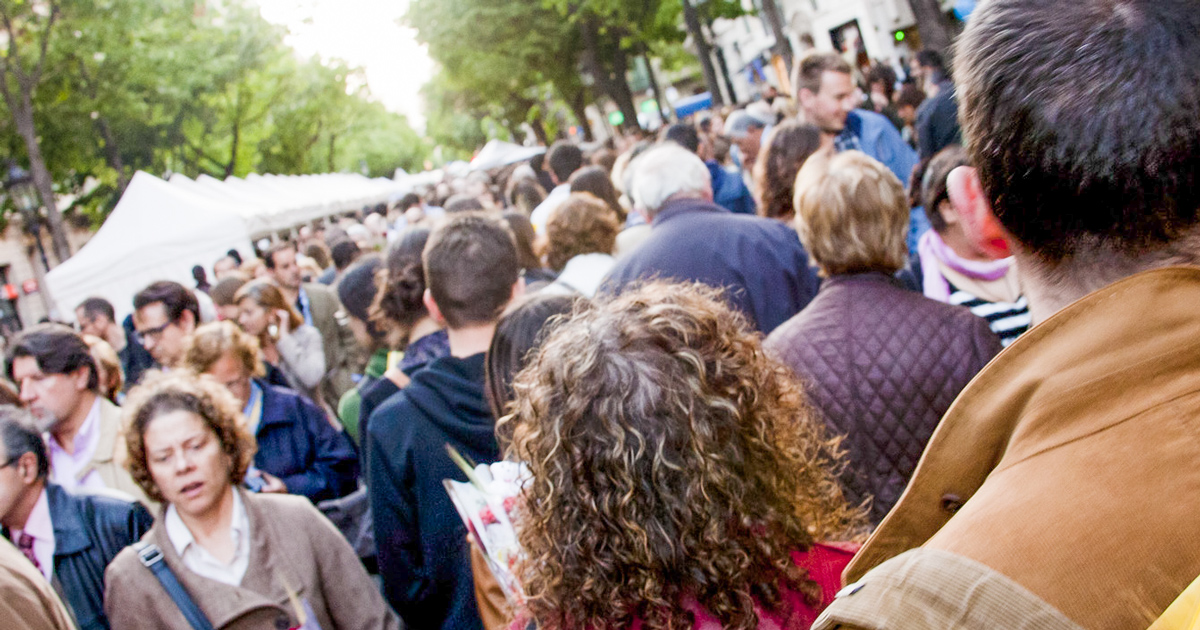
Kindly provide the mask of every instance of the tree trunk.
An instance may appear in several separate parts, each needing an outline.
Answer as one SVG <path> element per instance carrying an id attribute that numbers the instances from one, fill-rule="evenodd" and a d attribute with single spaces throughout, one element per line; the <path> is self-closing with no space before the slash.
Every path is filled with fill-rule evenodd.
<path id="1" fill-rule="evenodd" d="M 57 207 L 53 189 L 52 179 L 39 146 L 33 116 L 33 108 L 29 89 L 22 84 L 19 104 L 12 112 L 17 129 L 25 144 L 30 163 L 30 171 L 47 213 L 47 221 L 55 257 L 60 265 L 72 255 L 61 215 Z"/>
<path id="2" fill-rule="evenodd" d="M 721 74 L 723 78 L 726 89 L 727 89 L 730 103 L 737 103 L 739 99 L 730 75 L 722 47 L 715 47 L 715 54 Z"/>
<path id="3" fill-rule="evenodd" d="M 627 53 L 623 50 L 618 48 L 613 56 L 612 72 L 610 80 L 614 91 L 611 95 L 622 113 L 624 118 L 623 128 L 633 127 L 640 128 L 636 107 L 633 100 L 633 95 L 627 80 Z"/>
<path id="4" fill-rule="evenodd" d="M 96 119 L 96 129 L 105 143 L 105 153 L 110 166 L 117 172 L 117 198 L 122 195 L 128 184 L 124 163 L 110 127 L 105 117 L 101 116 Z"/>
<path id="5" fill-rule="evenodd" d="M 331 133 L 329 139 L 328 169 L 329 173 L 335 172 L 335 148 L 336 134 Z"/>
<path id="6" fill-rule="evenodd" d="M 692 4 L 692 0 L 682 0 L 683 10 L 686 27 L 696 48 L 696 54 L 701 64 L 705 83 L 712 97 L 713 105 L 718 107 L 724 104 L 716 72 L 713 66 L 708 42 L 702 30 L 700 19 L 695 8 Z"/>
<path id="7" fill-rule="evenodd" d="M 544 146 L 549 146 L 550 144 L 541 115 L 537 115 L 533 120 L 529 122 L 529 124 L 538 142 Z M 515 139 L 518 144 L 523 144 L 523 138 L 519 136 Z"/>
<path id="8" fill-rule="evenodd" d="M 762 0 L 762 9 L 776 41 L 772 51 L 783 59 L 785 68 L 790 72 L 793 64 L 793 53 L 790 42 L 784 32 L 782 15 L 775 0 Z"/>
<path id="9" fill-rule="evenodd" d="M 909 0 L 918 28 L 923 48 L 937 51 L 944 54 L 949 51 L 952 39 L 950 26 L 945 15 L 942 11 L 938 0 Z"/>
<path id="10" fill-rule="evenodd" d="M 583 89 L 579 89 L 573 96 L 564 99 L 568 104 L 579 127 L 582 131 L 586 142 L 591 142 L 595 140 L 594 135 L 587 118 L 586 107 L 586 97 Z"/>
<path id="11" fill-rule="evenodd" d="M 670 119 L 668 115 L 669 108 L 664 108 L 665 99 L 662 93 L 654 72 L 651 60 L 643 44 L 643 51 L 642 58 L 645 64 L 650 85 L 660 117 L 664 125 L 668 123 Z"/>

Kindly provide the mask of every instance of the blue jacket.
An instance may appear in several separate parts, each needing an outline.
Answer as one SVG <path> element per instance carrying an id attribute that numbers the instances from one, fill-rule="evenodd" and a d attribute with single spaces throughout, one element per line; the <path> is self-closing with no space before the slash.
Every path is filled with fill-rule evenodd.
<path id="1" fill-rule="evenodd" d="M 347 436 L 330 424 L 324 411 L 313 403 L 293 391 L 257 381 L 263 392 L 262 415 L 256 434 L 258 449 L 254 458 L 255 467 L 279 478 L 286 484 L 289 493 L 304 496 L 315 502 L 340 497 L 356 490 L 358 469 L 357 456 Z"/>
<path id="2" fill-rule="evenodd" d="M 47 483 L 45 489 L 55 540 L 52 574 L 59 584 L 64 600 L 74 616 L 81 630 L 100 630 L 110 628 L 103 607 L 105 570 L 114 557 L 125 547 L 138 541 L 153 524 L 153 517 L 141 503 L 101 495 L 73 494 L 53 483 Z"/>
<path id="3" fill-rule="evenodd" d="M 883 115 L 860 109 L 855 109 L 847 116 L 846 127 L 853 135 L 857 136 L 863 152 L 886 165 L 907 188 L 912 172 L 918 161 L 917 154 L 903 139 L 893 124 Z"/>
<path id="4" fill-rule="evenodd" d="M 716 160 L 710 160 L 706 162 L 709 172 L 715 203 L 735 213 L 755 215 L 758 210 L 752 193 L 740 175 L 727 172 Z"/>
<path id="5" fill-rule="evenodd" d="M 444 447 L 448 444 L 476 463 L 492 463 L 499 459 L 492 415 L 484 397 L 484 352 L 466 358 L 440 357 L 412 375 L 412 382 L 373 411 L 364 441 L 367 446 L 369 494 L 385 596 L 410 630 L 483 630 L 476 603 L 466 536 L 468 532 L 443 485 L 443 479 L 466 481 L 464 473 L 453 463 Z"/>
<path id="6" fill-rule="evenodd" d="M 650 234 L 638 248 L 619 260 L 604 281 L 602 292 L 619 293 L 629 286 L 654 277 L 684 281 L 696 281 L 727 290 L 731 304 L 743 312 L 757 329 L 766 334 L 801 310 L 817 292 L 819 282 L 795 231 L 780 221 L 732 213 L 712 203 L 695 199 L 668 202 L 654 217 Z"/>

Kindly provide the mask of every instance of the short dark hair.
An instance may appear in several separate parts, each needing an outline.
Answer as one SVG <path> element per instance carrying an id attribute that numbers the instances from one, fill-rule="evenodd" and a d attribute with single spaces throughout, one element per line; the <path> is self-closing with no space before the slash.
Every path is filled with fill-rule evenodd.
<path id="1" fill-rule="evenodd" d="M 421 197 L 415 193 L 410 192 L 404 195 L 399 201 L 396 206 L 397 209 L 403 211 L 415 205 L 419 205 L 421 202 Z"/>
<path id="2" fill-rule="evenodd" d="M 821 52 L 813 50 L 808 52 L 796 61 L 793 72 L 793 88 L 798 94 L 801 89 L 806 89 L 815 94 L 820 91 L 822 75 L 827 71 L 837 72 L 845 74 L 852 74 L 852 69 L 849 63 L 838 54 L 831 52 Z"/>
<path id="3" fill-rule="evenodd" d="M 85 317 L 89 319 L 93 319 L 99 316 L 105 317 L 110 321 L 115 322 L 115 311 L 113 305 L 106 299 L 99 297 L 89 297 L 79 304 L 76 310 L 82 310 Z"/>
<path id="4" fill-rule="evenodd" d="M 980 5 L 959 40 L 956 54 L 959 112 L 970 157 L 995 214 L 1007 230 L 1040 261 L 1053 266 L 1077 255 L 1101 252 L 1134 260 L 1163 249 L 1200 223 L 1200 123 L 1195 106 L 1200 102 L 1200 14 L 1194 2 L 1183 0 L 1083 0 L 1067 3 L 1045 3 L 1040 0 L 994 0 Z"/>
<path id="5" fill-rule="evenodd" d="M 676 123 L 669 126 L 665 131 L 663 135 L 663 140 L 675 142 L 691 152 L 696 153 L 699 148 L 699 140 L 698 133 L 693 125 L 683 123 Z"/>
<path id="6" fill-rule="evenodd" d="M 930 49 L 923 49 L 916 54 L 916 60 L 919 66 L 926 68 L 930 68 L 943 74 L 946 74 L 946 66 L 942 55 L 937 51 Z"/>
<path id="7" fill-rule="evenodd" d="M 357 259 L 361 253 L 361 250 L 353 240 L 347 238 L 338 241 L 333 244 L 331 248 L 331 255 L 335 268 L 340 271 L 345 269 Z"/>
<path id="8" fill-rule="evenodd" d="M 274 255 L 279 252 L 289 250 L 297 252 L 295 244 L 290 241 L 280 241 L 271 245 L 268 249 L 263 252 L 263 260 L 267 269 L 274 270 L 275 264 Z"/>
<path id="9" fill-rule="evenodd" d="M 48 323 L 36 325 L 16 336 L 13 340 L 6 358 L 6 375 L 13 381 L 13 364 L 17 358 L 33 357 L 44 374 L 69 374 L 85 366 L 89 370 L 88 389 L 97 392 L 99 384 L 98 370 L 87 344 L 81 336 L 73 330 L 61 324 Z"/>
<path id="10" fill-rule="evenodd" d="M 134 296 L 134 307 L 135 311 L 155 303 L 162 303 L 170 322 L 176 322 L 181 318 L 184 312 L 191 312 L 195 323 L 199 326 L 200 320 L 199 303 L 193 292 L 177 282 L 169 281 L 158 281 L 148 286 Z"/>
<path id="11" fill-rule="evenodd" d="M 37 478 L 43 480 L 48 477 L 50 464 L 45 443 L 37 430 L 29 413 L 21 408 L 10 405 L 0 405 L 0 439 L 3 443 L 6 457 L 9 462 L 13 461 L 27 453 L 34 453 L 37 464 Z"/>
<path id="12" fill-rule="evenodd" d="M 910 83 L 902 86 L 902 87 L 894 102 L 894 106 L 897 108 L 908 106 L 915 108 L 919 107 L 926 97 L 925 93 L 914 85 Z"/>
<path id="13" fill-rule="evenodd" d="M 450 328 L 457 328 L 472 324 L 482 324 L 496 321 L 511 298 L 512 288 L 519 278 L 520 267 L 513 235 L 501 220 L 479 213 L 461 213 L 450 217 L 431 233 L 423 254 L 426 282 L 434 300 Z"/>
<path id="14" fill-rule="evenodd" d="M 895 85 L 897 81 L 897 75 L 894 69 L 889 65 L 885 63 L 876 63 L 870 69 L 866 78 L 868 93 L 872 85 L 876 83 L 882 83 L 884 87 L 886 97 L 890 103 L 895 95 Z"/>
<path id="15" fill-rule="evenodd" d="M 558 141 L 551 146 L 546 155 L 546 163 L 551 171 L 556 177 L 559 183 L 566 183 L 571 175 L 582 166 L 583 162 L 582 150 L 576 145 L 567 141 Z"/>

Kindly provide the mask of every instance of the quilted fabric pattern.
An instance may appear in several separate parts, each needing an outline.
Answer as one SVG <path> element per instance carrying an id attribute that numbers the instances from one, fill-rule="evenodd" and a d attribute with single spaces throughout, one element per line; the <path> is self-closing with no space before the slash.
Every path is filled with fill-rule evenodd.
<path id="1" fill-rule="evenodd" d="M 964 308 L 943 304 L 906 290 L 885 274 L 870 273 L 835 277 L 827 280 L 811 304 L 772 333 L 766 341 L 766 350 L 790 366 L 804 382 L 812 403 L 835 433 L 844 435 L 850 463 L 842 478 L 848 499 L 856 504 L 873 497 L 869 515 L 876 525 L 898 500 L 941 417 L 968 382 L 1002 348 L 998 337 L 990 331 L 985 321 Z"/>

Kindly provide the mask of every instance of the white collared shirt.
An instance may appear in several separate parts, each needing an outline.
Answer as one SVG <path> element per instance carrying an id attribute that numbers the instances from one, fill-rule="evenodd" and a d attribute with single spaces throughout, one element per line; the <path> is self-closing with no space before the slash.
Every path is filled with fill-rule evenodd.
<path id="1" fill-rule="evenodd" d="M 49 432 L 46 436 L 49 457 L 51 461 L 51 481 L 71 491 L 75 491 L 80 488 L 107 488 L 96 470 L 91 470 L 81 479 L 77 478 L 80 472 L 89 467 L 96 454 L 101 432 L 101 399 L 97 395 L 94 403 L 74 439 L 74 453 L 68 453 Z"/>
<path id="2" fill-rule="evenodd" d="M 545 226 L 554 210 L 564 203 L 570 195 L 570 185 L 565 183 L 557 186 L 550 192 L 544 201 L 533 210 L 530 217 L 530 221 L 534 228 L 536 233 L 541 234 L 545 234 Z"/>
<path id="3" fill-rule="evenodd" d="M 34 555 L 37 559 L 41 573 L 50 581 L 53 569 L 53 558 L 55 546 L 55 537 L 48 504 L 47 491 L 43 488 L 35 505 L 22 530 L 10 530 L 10 539 L 15 547 L 22 533 L 27 534 L 34 539 L 33 546 Z"/>
<path id="4" fill-rule="evenodd" d="M 232 489 L 234 501 L 231 528 L 231 533 L 235 549 L 234 557 L 229 564 L 222 563 L 199 544 L 178 513 L 174 505 L 168 506 L 165 517 L 165 527 L 169 540 L 187 568 L 198 575 L 230 585 L 236 586 L 240 584 L 248 567 L 250 551 L 250 527 L 249 520 L 239 493 Z"/>

